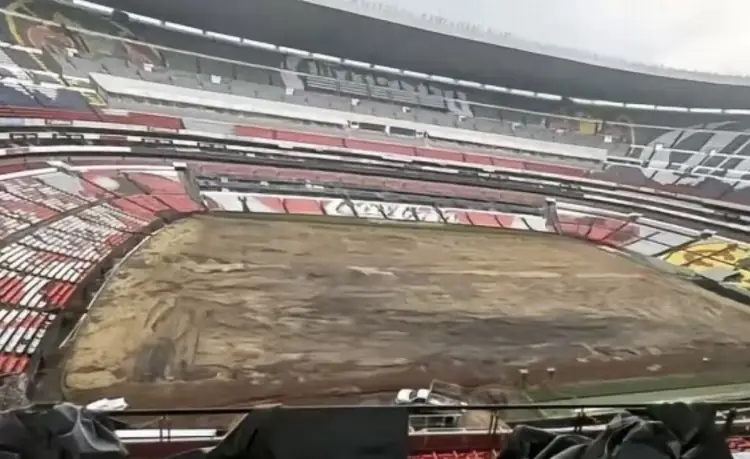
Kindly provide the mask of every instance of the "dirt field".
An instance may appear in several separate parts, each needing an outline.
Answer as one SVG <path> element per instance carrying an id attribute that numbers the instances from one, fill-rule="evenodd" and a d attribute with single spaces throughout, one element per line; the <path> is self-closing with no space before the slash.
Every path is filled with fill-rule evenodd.
<path id="1" fill-rule="evenodd" d="M 263 399 L 323 396 L 376 391 L 427 383 L 434 377 L 466 385 L 500 380 L 518 366 L 557 362 L 612 361 L 637 358 L 658 359 L 660 355 L 719 342 L 726 346 L 745 344 L 750 317 L 743 306 L 599 248 L 566 238 L 501 232 L 449 231 L 438 229 L 201 216 L 177 223 L 157 234 L 125 264 L 96 304 L 77 338 L 66 363 L 64 381 L 68 395 L 81 401 L 104 395 L 125 396 L 136 407 L 220 406 Z"/>

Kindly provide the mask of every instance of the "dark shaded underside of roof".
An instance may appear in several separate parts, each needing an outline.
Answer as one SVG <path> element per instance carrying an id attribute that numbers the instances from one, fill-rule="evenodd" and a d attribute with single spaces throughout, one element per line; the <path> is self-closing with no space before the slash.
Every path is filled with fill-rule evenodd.
<path id="1" fill-rule="evenodd" d="M 750 108 L 750 87 L 722 85 L 640 74 L 605 68 L 428 32 L 294 0 L 181 0 L 179 9 L 167 0 L 131 0 L 126 4 L 129 11 L 192 26 L 285 46 L 383 65 L 522 89 L 584 98 L 677 106 L 739 108 Z M 102 4 L 122 9 L 120 0 L 98 0 Z"/>

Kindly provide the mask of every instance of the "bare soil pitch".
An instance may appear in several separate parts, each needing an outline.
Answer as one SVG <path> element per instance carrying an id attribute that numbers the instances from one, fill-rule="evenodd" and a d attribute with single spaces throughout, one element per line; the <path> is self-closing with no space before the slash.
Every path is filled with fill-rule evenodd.
<path id="1" fill-rule="evenodd" d="M 467 385 L 502 381 L 517 367 L 595 361 L 600 375 L 575 374 L 581 380 L 607 376 L 602 363 L 625 360 L 657 361 L 662 355 L 711 345 L 742 346 L 747 339 L 748 314 L 742 306 L 680 280 L 585 243 L 559 237 L 500 232 L 450 231 L 440 228 L 418 228 L 200 216 L 176 223 L 157 234 L 126 262 L 95 305 L 71 349 L 64 371 L 65 390 L 74 400 L 85 401 L 101 396 L 125 396 L 133 407 L 222 406 L 266 399 L 289 400 L 392 390 L 399 387 L 427 384 L 433 377 Z"/>

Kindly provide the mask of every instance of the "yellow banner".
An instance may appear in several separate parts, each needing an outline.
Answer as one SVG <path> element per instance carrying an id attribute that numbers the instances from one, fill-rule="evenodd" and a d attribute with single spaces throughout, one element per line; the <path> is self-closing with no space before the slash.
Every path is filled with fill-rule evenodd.
<path id="1" fill-rule="evenodd" d="M 693 243 L 682 249 L 668 254 L 662 257 L 663 260 L 673 265 L 687 268 L 699 274 L 708 270 L 719 268 L 736 270 L 740 276 L 739 282 L 741 287 L 750 290 L 750 246 L 718 240 L 708 240 Z"/>

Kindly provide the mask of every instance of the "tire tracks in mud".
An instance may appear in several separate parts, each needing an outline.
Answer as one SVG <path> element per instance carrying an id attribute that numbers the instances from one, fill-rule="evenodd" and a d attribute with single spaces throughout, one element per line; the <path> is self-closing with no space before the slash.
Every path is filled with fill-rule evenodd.
<path id="1" fill-rule="evenodd" d="M 149 312 L 144 326 L 150 329 L 152 333 L 136 352 L 132 372 L 134 379 L 143 382 L 153 382 L 159 380 L 168 380 L 183 379 L 187 377 L 186 371 L 194 361 L 206 312 L 188 305 L 178 296 L 163 299 L 153 308 Z"/>
<path id="2" fill-rule="evenodd" d="M 492 376 L 494 382 L 507 367 L 545 361 L 560 369 L 570 359 L 593 356 L 584 344 L 600 354 L 636 343 L 659 349 L 717 335 L 717 322 L 735 324 L 721 335 L 734 342 L 745 336 L 744 317 L 683 283 L 594 248 L 556 239 L 528 239 L 512 234 L 464 237 L 447 232 L 401 233 L 383 226 L 377 230 L 328 225 L 232 220 L 201 216 L 192 230 L 184 226 L 179 238 L 171 236 L 172 227 L 157 237 L 128 264 L 131 274 L 105 298 L 109 313 L 100 313 L 100 322 L 90 324 L 76 370 L 81 374 L 69 387 L 83 391 L 104 388 L 107 380 L 82 365 L 102 373 L 122 370 L 110 388 L 135 399 L 167 404 L 167 400 L 186 400 L 192 405 L 244 398 L 324 393 L 332 387 L 362 391 L 421 384 L 429 375 L 467 384 Z M 690 307 L 697 314 L 684 314 Z"/>

